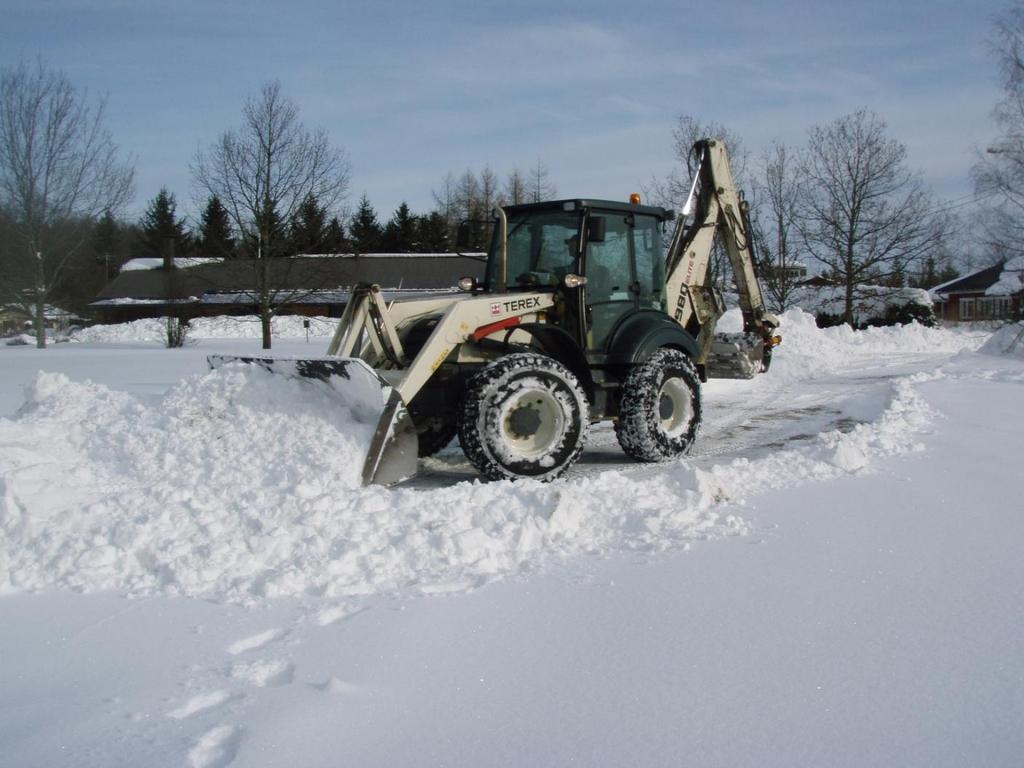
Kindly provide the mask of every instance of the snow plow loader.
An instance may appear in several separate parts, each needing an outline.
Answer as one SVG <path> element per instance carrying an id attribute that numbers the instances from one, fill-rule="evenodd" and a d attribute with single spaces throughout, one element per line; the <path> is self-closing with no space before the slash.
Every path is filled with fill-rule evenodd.
<path id="1" fill-rule="evenodd" d="M 701 422 L 701 382 L 710 377 L 750 378 L 769 367 L 778 320 L 767 312 L 755 270 L 746 202 L 734 183 L 724 143 L 708 139 L 693 146 L 700 162 L 687 204 L 666 249 L 661 236 L 676 215 L 670 209 L 641 205 L 637 195 L 628 203 L 581 198 L 496 208 L 484 279 L 460 279 L 462 293 L 387 303 L 378 285 L 360 284 L 353 291 L 324 358 L 303 359 L 210 357 L 211 366 L 238 359 L 283 374 L 320 380 L 337 391 L 346 406 L 376 427 L 363 469 L 363 483 L 391 484 L 414 475 L 418 458 L 434 454 L 457 436 L 467 458 L 486 478 L 551 480 L 560 476 L 580 457 L 590 423 L 611 418 L 623 452 L 640 461 L 663 461 L 688 452 Z M 718 236 L 731 264 L 743 319 L 742 333 L 718 334 L 715 326 L 726 305 L 709 278 L 711 252 Z"/>

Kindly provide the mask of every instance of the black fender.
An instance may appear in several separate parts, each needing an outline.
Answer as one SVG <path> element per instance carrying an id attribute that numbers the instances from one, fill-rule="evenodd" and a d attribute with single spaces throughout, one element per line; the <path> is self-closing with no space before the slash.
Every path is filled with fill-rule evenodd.
<path id="1" fill-rule="evenodd" d="M 544 353 L 565 365 L 575 376 L 593 402 L 594 392 L 594 383 L 589 364 L 585 354 L 576 341 L 567 331 L 555 325 L 539 323 L 526 323 L 514 326 L 512 330 L 527 332 L 534 338 Z"/>
<path id="2" fill-rule="evenodd" d="M 631 366 L 642 362 L 659 349 L 665 347 L 677 348 L 687 354 L 695 362 L 700 354 L 697 343 L 693 336 L 674 320 L 660 311 L 651 309 L 638 311 L 625 316 L 614 330 L 608 348 L 607 363 L 611 365 L 622 365 Z"/>

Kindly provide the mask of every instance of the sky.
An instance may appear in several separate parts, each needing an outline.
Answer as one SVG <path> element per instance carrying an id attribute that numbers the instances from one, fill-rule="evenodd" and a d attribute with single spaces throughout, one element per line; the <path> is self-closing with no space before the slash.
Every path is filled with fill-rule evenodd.
<path id="1" fill-rule="evenodd" d="M 994 18 L 1007 7 L 1003 2 L 947 0 L 775 2 L 589 2 L 450 0 L 381 3 L 328 0 L 307 2 L 91 0 L 0 0 L 0 68 L 40 57 L 94 97 L 106 95 L 108 126 L 136 169 L 136 195 L 123 214 L 137 218 L 162 186 L 176 195 L 180 212 L 193 215 L 202 203 L 189 171 L 197 151 L 240 122 L 242 105 L 265 83 L 277 79 L 309 128 L 322 128 L 351 161 L 351 183 L 347 203 L 352 210 L 364 192 L 384 221 L 403 200 L 416 212 L 428 212 L 446 174 L 492 167 L 500 176 L 544 162 L 560 196 L 623 199 L 673 169 L 673 127 L 681 114 L 727 125 L 755 156 L 771 141 L 803 145 L 809 129 L 866 106 L 886 122 L 891 136 L 908 146 L 908 160 L 942 200 L 958 200 L 971 193 L 970 167 L 996 134 L 990 114 L 1001 93 L 991 43 Z"/>

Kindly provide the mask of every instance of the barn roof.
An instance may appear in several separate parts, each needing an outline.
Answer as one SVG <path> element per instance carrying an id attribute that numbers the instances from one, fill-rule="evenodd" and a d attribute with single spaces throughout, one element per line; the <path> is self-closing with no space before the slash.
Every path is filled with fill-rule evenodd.
<path id="1" fill-rule="evenodd" d="M 483 277 L 483 262 L 452 254 L 344 254 L 340 255 L 277 258 L 264 262 L 247 259 L 235 259 L 198 263 L 186 268 L 166 268 L 136 269 L 122 272 L 99 293 L 94 304 L 105 305 L 124 303 L 176 303 L 197 301 L 212 302 L 219 295 L 251 294 L 257 290 L 257 270 L 265 266 L 268 270 L 268 281 L 275 292 L 294 295 L 317 294 L 322 297 L 336 295 L 343 304 L 350 288 L 359 283 L 375 283 L 387 290 L 441 290 L 453 288 L 461 276 Z"/>

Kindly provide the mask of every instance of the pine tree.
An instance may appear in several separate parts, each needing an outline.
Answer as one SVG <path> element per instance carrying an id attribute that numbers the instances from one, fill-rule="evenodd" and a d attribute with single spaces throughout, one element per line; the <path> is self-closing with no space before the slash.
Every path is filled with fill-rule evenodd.
<path id="1" fill-rule="evenodd" d="M 331 251 L 324 249 L 327 232 L 327 211 L 319 203 L 313 194 L 308 194 L 295 213 L 289 225 L 289 246 L 291 254 L 320 254 Z"/>
<path id="2" fill-rule="evenodd" d="M 167 248 L 172 244 L 174 256 L 183 256 L 189 252 L 191 245 L 191 238 L 185 227 L 184 220 L 176 218 L 176 197 L 165 188 L 161 188 L 158 194 L 150 203 L 141 219 L 142 235 L 138 243 L 141 255 L 149 257 L 163 257 L 167 252 Z"/>
<path id="3" fill-rule="evenodd" d="M 360 200 L 359 207 L 350 226 L 350 234 L 353 248 L 356 253 L 367 253 L 381 249 L 382 229 L 377 219 L 376 214 L 365 193 Z"/>
<path id="4" fill-rule="evenodd" d="M 249 258 L 269 258 L 287 255 L 288 245 L 287 229 L 275 206 L 266 207 L 255 217 L 252 228 L 243 239 L 243 246 Z"/>
<path id="5" fill-rule="evenodd" d="M 419 251 L 418 234 L 416 224 L 416 218 L 412 214 L 407 204 L 403 201 L 393 215 L 383 231 L 382 246 L 386 252 L 401 253 L 412 253 Z"/>
<path id="6" fill-rule="evenodd" d="M 345 235 L 344 228 L 338 217 L 334 215 L 329 222 L 325 231 L 323 246 L 325 253 L 337 254 L 346 252 L 349 245 Z"/>
<path id="7" fill-rule="evenodd" d="M 198 252 L 200 256 L 216 258 L 231 258 L 237 255 L 236 244 L 228 212 L 217 196 L 213 195 L 209 199 L 201 217 L 200 227 L 196 237 Z"/>
<path id="8" fill-rule="evenodd" d="M 428 215 L 417 217 L 416 221 L 418 233 L 417 237 L 422 253 L 444 253 L 450 251 L 451 245 L 449 234 L 449 226 L 444 214 L 438 210 Z"/>

